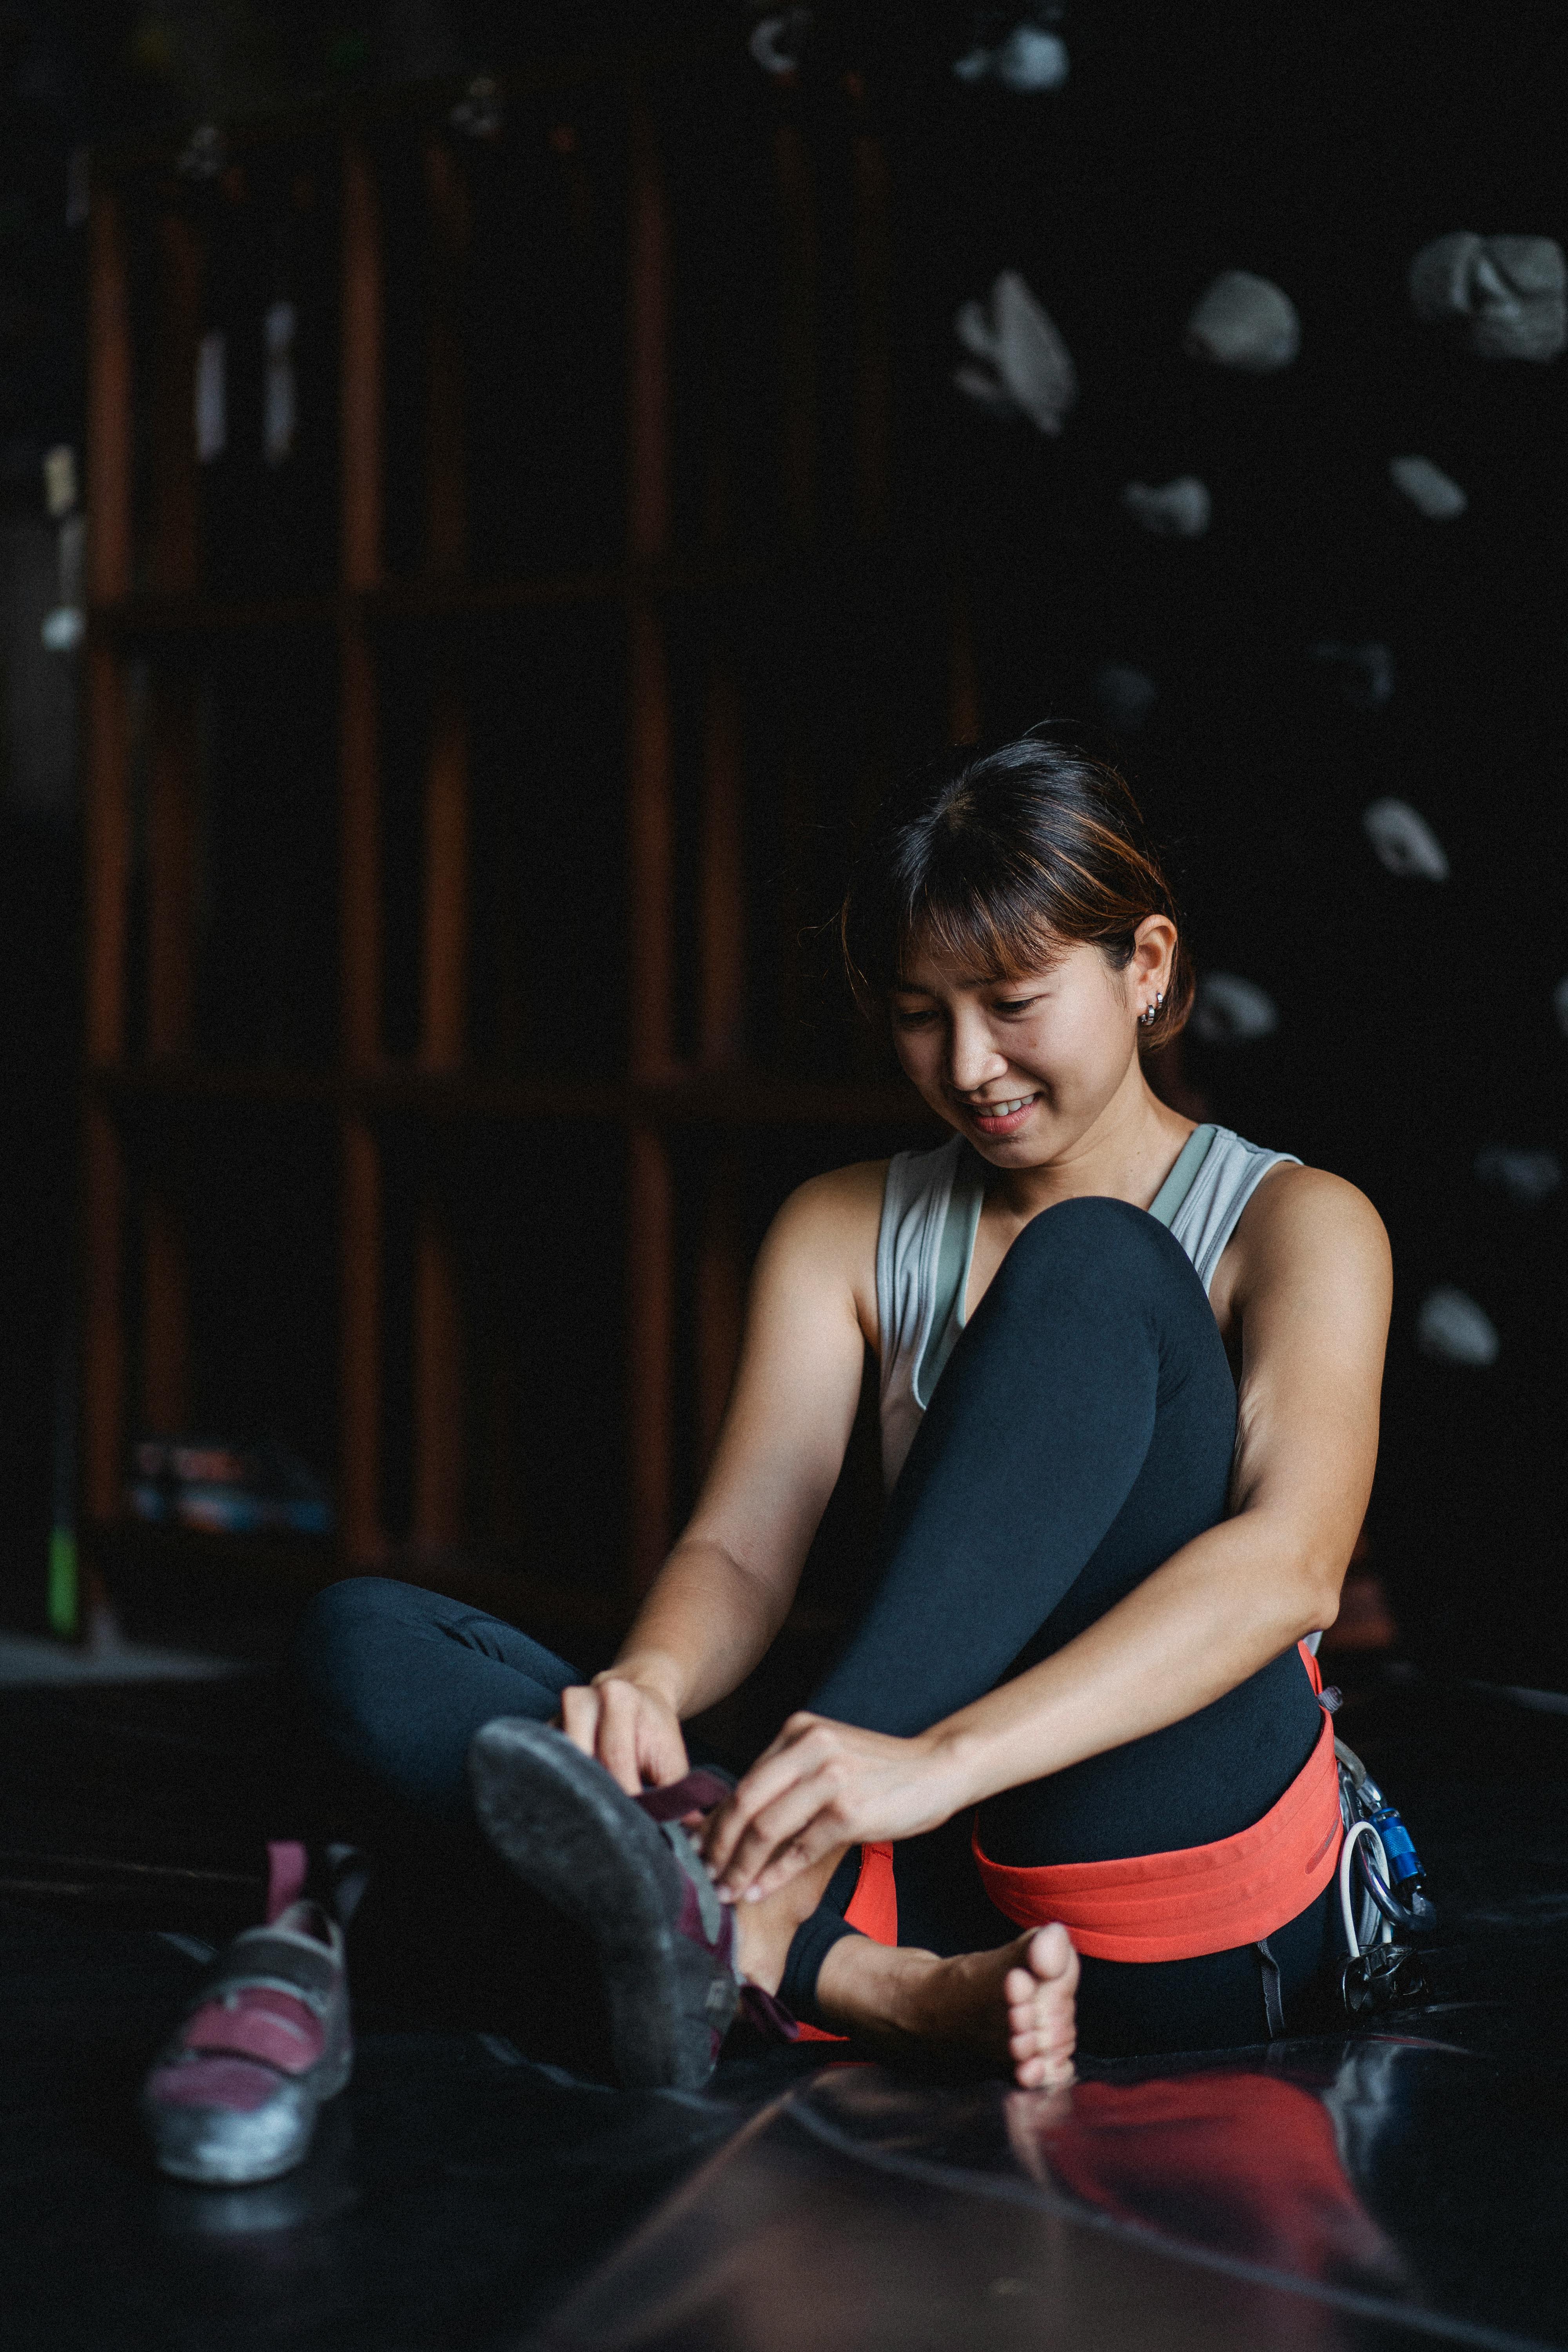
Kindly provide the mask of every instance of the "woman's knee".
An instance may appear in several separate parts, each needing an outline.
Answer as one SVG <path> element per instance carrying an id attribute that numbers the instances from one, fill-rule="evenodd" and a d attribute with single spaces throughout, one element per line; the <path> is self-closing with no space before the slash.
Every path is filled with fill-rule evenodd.
<path id="1" fill-rule="evenodd" d="M 1103 1306 L 1120 1291 L 1129 1292 L 1143 1303 L 1167 1290 L 1186 1303 L 1205 1303 L 1201 1285 L 1188 1256 L 1165 1228 L 1132 1203 L 1104 1196 L 1083 1196 L 1060 1202 L 1033 1218 L 1010 1246 L 992 1286 L 1004 1297 L 1036 1297 L 1043 1292 L 1064 1301 L 1078 1291 L 1089 1301 Z"/>
<path id="2" fill-rule="evenodd" d="M 335 1712 L 353 1706 L 354 1692 L 373 1687 L 377 1680 L 376 1656 L 389 1631 L 404 1624 L 408 1588 L 389 1578 L 363 1576 L 345 1579 L 314 1594 L 297 1626 L 293 1645 L 295 1667 L 312 1701 Z"/>

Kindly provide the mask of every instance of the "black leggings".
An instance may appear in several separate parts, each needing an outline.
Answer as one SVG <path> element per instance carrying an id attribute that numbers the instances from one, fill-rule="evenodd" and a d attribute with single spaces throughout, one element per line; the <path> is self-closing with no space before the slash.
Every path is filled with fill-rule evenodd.
<path id="1" fill-rule="evenodd" d="M 1062 1646 L 1225 1513 L 1235 1435 L 1236 1392 L 1212 1311 L 1190 1261 L 1163 1228 L 1127 1203 L 1085 1198 L 1059 1204 L 1025 1227 L 951 1356 L 887 1509 L 879 1580 L 868 1610 L 809 1703 L 817 1713 L 898 1736 L 923 1730 Z M 405 1585 L 356 1578 L 318 1597 L 301 1631 L 300 1661 L 318 1721 L 335 1750 L 383 1791 L 429 1819 L 468 1825 L 465 1751 L 475 1729 L 499 1713 L 551 1717 L 574 1669 L 500 1621 Z M 1250 1825 L 1270 1809 L 1309 1759 L 1322 1718 L 1295 1648 L 1183 1722 L 985 1801 L 979 1829 L 988 1856 L 1021 1865 L 1117 1858 L 1214 1842 Z M 1251 1945 L 1189 1960 L 1140 1965 L 1083 1960 L 1079 2042 L 1097 2055 L 1220 2047 L 1264 2039 L 1267 2027 L 1258 1954 Z M 1017 1933 L 986 1899 L 969 1853 L 968 1818 L 897 1849 L 900 1941 L 943 1952 L 996 1946 Z M 1337 1948 L 1328 1894 L 1271 1937 L 1289 2021 L 1323 1980 Z M 795 1941 L 781 1993 L 795 2012 L 813 2019 L 816 1976 L 838 1938 L 858 1858 L 851 1853 Z"/>

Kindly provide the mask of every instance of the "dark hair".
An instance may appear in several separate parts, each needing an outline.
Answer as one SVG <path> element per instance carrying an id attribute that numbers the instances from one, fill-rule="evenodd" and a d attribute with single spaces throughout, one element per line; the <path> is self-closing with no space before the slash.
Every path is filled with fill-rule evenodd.
<path id="1" fill-rule="evenodd" d="M 1094 943 L 1116 970 L 1124 970 L 1132 956 L 1138 923 L 1154 913 L 1180 924 L 1173 894 L 1125 779 L 1090 734 L 1067 722 L 1051 721 L 989 751 L 972 746 L 950 751 L 886 796 L 870 822 L 840 914 L 840 940 L 850 984 L 868 1011 L 899 982 L 918 942 L 988 975 L 1007 979 L 1037 968 L 1060 943 Z M 1194 979 L 1179 939 L 1162 1011 L 1138 1038 L 1142 1051 L 1156 1050 L 1178 1034 L 1191 1012 Z"/>

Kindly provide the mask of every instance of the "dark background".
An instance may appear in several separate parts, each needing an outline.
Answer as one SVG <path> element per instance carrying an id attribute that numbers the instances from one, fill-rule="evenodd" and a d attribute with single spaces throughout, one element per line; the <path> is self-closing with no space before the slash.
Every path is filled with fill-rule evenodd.
<path id="1" fill-rule="evenodd" d="M 1058 23 L 1072 59 L 1065 88 L 1028 98 L 952 78 L 977 27 L 973 10 L 821 7 L 803 40 L 802 93 L 861 75 L 889 152 L 898 227 L 900 492 L 963 557 L 986 731 L 1089 709 L 1095 667 L 1121 659 L 1155 677 L 1160 699 L 1128 754 L 1183 880 L 1198 966 L 1247 976 L 1276 1002 L 1278 1031 L 1249 1045 L 1187 1045 L 1187 1075 L 1217 1118 L 1360 1183 L 1390 1225 L 1397 1276 L 1384 1451 L 1368 1536 L 1410 1652 L 1509 1682 L 1563 1685 L 1568 1658 L 1560 1583 L 1564 1194 L 1522 1208 L 1474 1173 L 1487 1146 L 1564 1150 L 1564 1055 L 1551 993 L 1568 964 L 1563 919 L 1563 363 L 1486 362 L 1411 315 L 1405 278 L 1415 249 L 1451 228 L 1568 236 L 1561 155 L 1565 29 L 1562 8 L 1514 1 L 1441 27 L 1416 7 L 1172 11 L 1084 0 Z M 54 559 L 38 487 L 43 450 L 81 439 L 82 229 L 67 222 L 68 157 L 85 144 L 181 137 L 197 122 L 318 104 L 408 81 L 703 26 L 748 74 L 746 9 L 266 8 L 0 5 L 0 410 L 5 760 L 0 834 L 0 1044 L 9 1137 L 0 1244 L 5 1342 L 0 1371 L 0 1581 L 14 1618 L 37 1617 L 70 1330 L 78 961 L 72 657 L 37 650 Z M 1082 390 L 1059 441 L 983 416 L 952 392 L 952 311 L 1006 267 L 1021 269 L 1073 352 Z M 1261 378 L 1205 367 L 1182 354 L 1184 320 L 1212 276 L 1230 267 L 1276 279 L 1301 314 L 1302 353 L 1290 369 Z M 1485 1370 L 1426 1360 L 1414 1344 L 1415 1310 L 1436 1283 L 1469 1293 L 1498 1327 L 1500 1358 Z M 1448 853 L 1448 883 L 1394 878 L 1372 856 L 1360 813 L 1385 794 L 1416 806 Z M 1121 484 L 1184 473 L 1208 482 L 1215 521 L 1200 542 L 1152 540 L 1118 510 Z M 1385 708 L 1353 709 L 1307 649 L 1321 639 L 1386 643 L 1397 679 Z M 1419 451 L 1469 493 L 1461 520 L 1429 524 L 1390 487 L 1388 459 Z M 693 188 L 707 139 L 743 136 L 743 109 L 727 125 L 690 124 Z M 817 914 L 826 911 L 847 828 L 825 837 Z M 215 1361 L 241 1360 L 238 1327 L 209 1336 Z"/>

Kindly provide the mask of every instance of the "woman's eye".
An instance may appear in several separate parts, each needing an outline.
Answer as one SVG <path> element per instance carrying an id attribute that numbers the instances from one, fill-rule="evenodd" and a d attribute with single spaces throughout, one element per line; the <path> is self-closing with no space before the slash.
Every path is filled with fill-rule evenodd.
<path id="1" fill-rule="evenodd" d="M 1004 1015 L 1015 1015 L 1027 1012 L 1037 1003 L 1038 999 L 1032 997 L 1027 999 L 997 1001 L 994 1009 Z"/>
<path id="2" fill-rule="evenodd" d="M 929 1024 L 937 1016 L 930 1010 L 908 1011 L 900 1010 L 896 1012 L 894 1016 L 897 1026 L 903 1030 Z"/>

